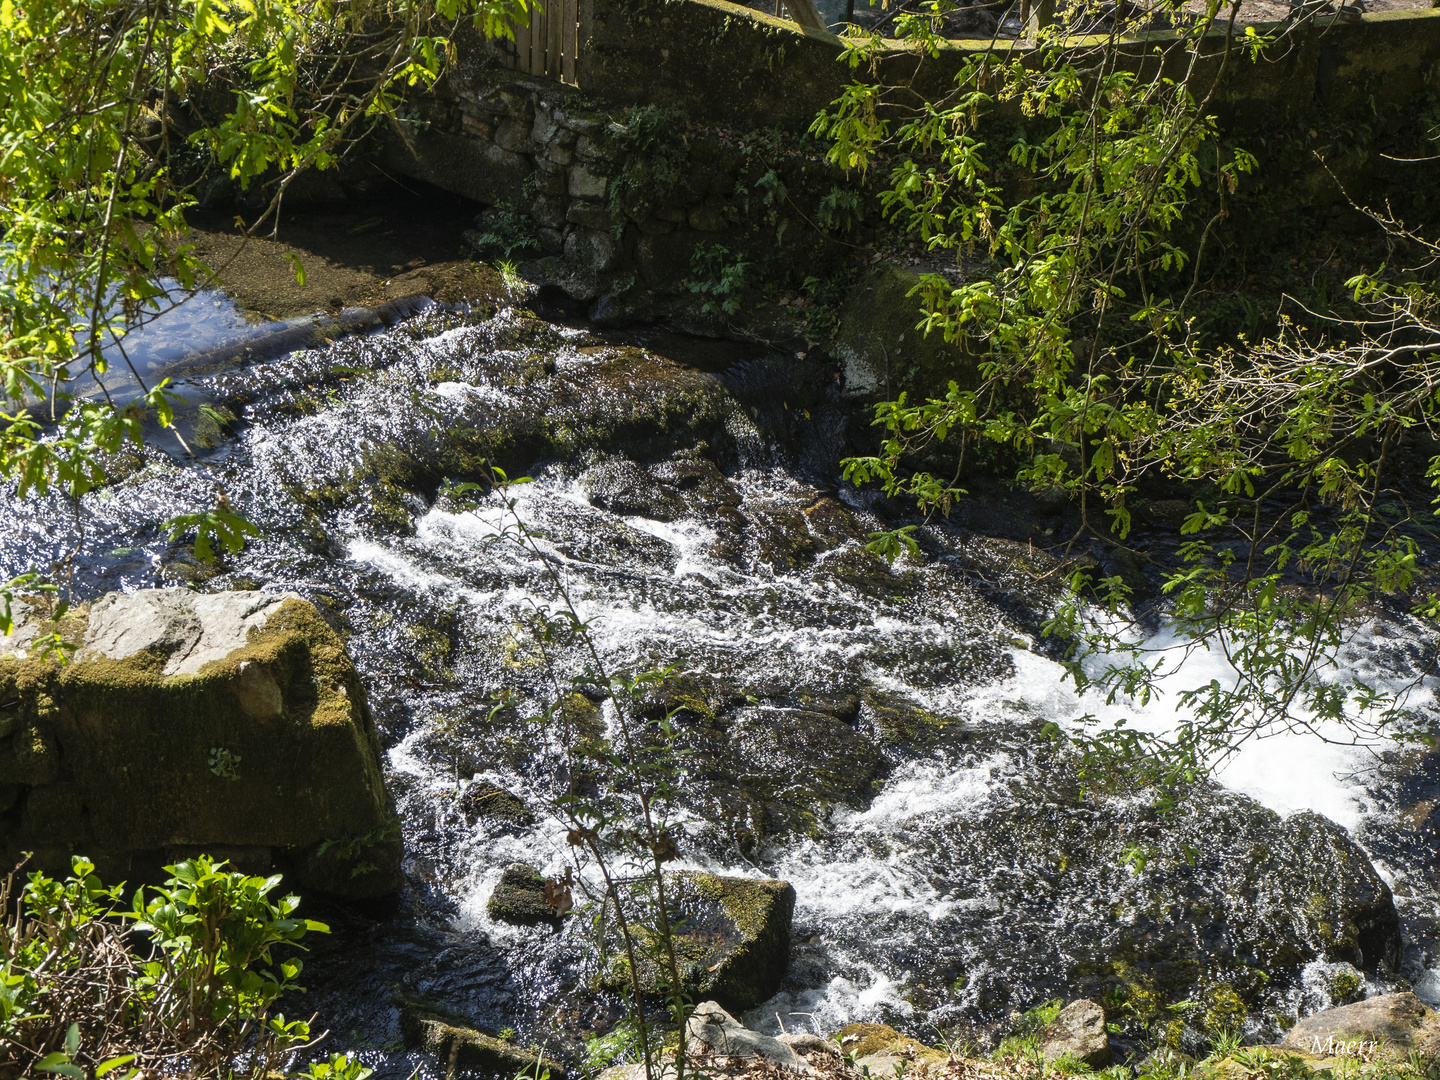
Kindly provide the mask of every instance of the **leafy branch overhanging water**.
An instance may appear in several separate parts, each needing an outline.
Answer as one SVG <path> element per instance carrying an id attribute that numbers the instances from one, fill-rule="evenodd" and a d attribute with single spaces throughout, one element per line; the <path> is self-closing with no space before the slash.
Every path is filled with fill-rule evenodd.
<path id="1" fill-rule="evenodd" d="M 1317 313 L 1289 297 L 1275 332 L 1257 341 L 1209 345 L 1195 327 L 1201 256 L 1229 218 L 1231 200 L 1257 161 L 1223 139 L 1211 109 L 1228 73 L 1271 56 L 1317 14 L 1306 10 L 1264 33 L 1236 27 L 1240 3 L 1195 5 L 1168 1 L 1127 12 L 1081 3 L 1064 13 L 1070 28 L 1105 30 L 1100 37 L 1068 38 L 1061 24 L 1040 30 L 1033 55 L 1019 56 L 997 41 L 964 65 L 943 100 L 927 100 L 908 86 L 857 80 L 811 128 L 831 140 L 830 161 L 851 171 L 890 167 L 880 198 L 887 218 L 954 262 L 950 271 L 927 273 L 914 290 L 925 330 L 959 346 L 973 362 L 974 377 L 912 402 L 903 394 L 875 410 L 886 437 L 877 453 L 846 460 L 845 477 L 915 503 L 923 515 L 946 514 L 963 497 L 968 454 L 986 444 L 1008 446 L 1024 459 L 1014 478 L 1034 491 L 1062 493 L 1079 508 L 1080 526 L 1065 550 L 1099 539 L 1124 546 L 1132 525 L 1131 501 L 1145 484 L 1202 493 L 1183 525 L 1178 559 L 1164 568 L 1164 612 L 1180 642 L 1160 649 L 1144 644 L 1127 581 L 1080 568 L 1046 630 L 1067 643 L 1067 673 L 1078 689 L 1146 703 L 1177 666 L 1167 652 L 1214 651 L 1232 664 L 1239 677 L 1184 689 L 1174 731 L 1165 739 L 1117 728 L 1080 739 L 1092 765 L 1143 764 L 1150 780 L 1170 784 L 1194 779 L 1249 739 L 1292 728 L 1346 741 L 1413 734 L 1410 687 L 1384 689 L 1356 677 L 1332 678 L 1346 635 L 1393 596 L 1433 634 L 1440 600 L 1422 592 L 1424 568 L 1413 527 L 1419 519 L 1396 493 L 1398 450 L 1432 435 L 1440 414 L 1439 246 L 1386 212 L 1364 210 L 1386 237 L 1392 262 L 1352 276 L 1350 311 Z M 938 57 L 944 0 L 899 17 L 899 30 L 922 56 Z M 875 535 L 872 548 L 892 559 L 917 547 L 912 524 Z M 851 66 L 875 68 L 885 44 L 858 34 L 846 43 Z M 1440 484 L 1440 456 L 1431 456 L 1427 480 Z M 1177 30 L 1147 35 L 1157 18 Z M 1097 601 L 1110 617 L 1091 617 Z"/>

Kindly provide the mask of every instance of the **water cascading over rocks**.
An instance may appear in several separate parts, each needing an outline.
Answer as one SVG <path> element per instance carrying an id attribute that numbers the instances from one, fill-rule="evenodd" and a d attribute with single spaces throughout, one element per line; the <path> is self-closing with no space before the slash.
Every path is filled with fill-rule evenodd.
<path id="1" fill-rule="evenodd" d="M 514 927 L 491 918 L 485 906 L 506 867 L 521 862 L 554 874 L 566 863 L 565 828 L 548 812 L 560 790 L 555 733 L 539 721 L 562 686 L 562 711 L 575 729 L 601 738 L 606 713 L 572 679 L 589 660 L 576 648 L 543 652 L 533 632 L 538 612 L 559 603 L 546 565 L 561 574 L 605 664 L 616 671 L 684 662 L 645 707 L 648 718 L 671 714 L 683 749 L 681 868 L 790 882 L 796 894 L 788 973 L 752 1023 L 883 1020 L 919 1033 L 928 1023 L 993 1030 L 1013 1011 L 1063 993 L 1113 1002 L 1130 1038 L 1254 1027 L 1310 1001 L 1316 971 L 1382 982 L 1388 970 L 1424 970 L 1425 957 L 1402 950 L 1390 891 L 1346 832 L 1310 814 L 1287 818 L 1215 783 L 1184 791 L 1173 813 L 1163 814 L 1153 791 L 1102 793 L 1083 784 L 1049 723 L 1085 710 L 1061 689 L 1040 628 L 1055 598 L 1056 561 L 1037 546 L 995 541 L 940 519 L 919 525 L 920 554 L 887 565 L 863 545 L 893 512 L 870 496 L 838 484 L 835 463 L 862 435 L 833 366 L 764 347 L 691 343 L 656 333 L 641 341 L 602 337 L 508 312 L 489 319 L 431 310 L 388 331 L 207 378 L 191 389 L 238 416 L 236 436 L 208 459 L 238 507 L 264 530 L 263 538 L 219 568 L 199 568 L 156 522 L 214 499 L 210 479 L 152 449 L 129 475 L 82 501 L 83 538 L 53 497 L 14 501 L 0 527 L 0 554 L 13 569 L 77 547 L 76 581 L 89 594 L 186 579 L 208 591 L 262 587 L 308 598 L 341 628 L 365 686 L 402 827 L 407 903 L 385 920 L 337 921 L 332 941 L 316 940 L 306 968 L 309 1008 L 318 1008 L 344 1044 L 400 1045 L 403 1002 L 426 1001 L 447 1024 L 493 1033 L 509 1028 L 577 1056 L 584 1037 L 620 1016 L 620 1002 L 603 985 L 582 925 Z M 493 464 L 534 481 L 509 491 L 537 550 L 522 549 L 503 536 L 510 518 L 484 485 Z M 262 750 L 240 749 L 240 782 L 210 775 L 221 794 L 242 783 Z M 1200 1005 L 1178 1022 L 1168 1004 L 1190 998 Z"/>

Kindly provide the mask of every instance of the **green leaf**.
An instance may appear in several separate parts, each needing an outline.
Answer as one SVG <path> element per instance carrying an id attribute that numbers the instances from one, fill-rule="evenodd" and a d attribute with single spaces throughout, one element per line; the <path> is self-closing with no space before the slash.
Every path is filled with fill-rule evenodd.
<path id="1" fill-rule="evenodd" d="M 306 275 L 304 267 L 299 256 L 295 253 L 285 252 L 284 257 L 291 262 L 296 282 L 299 286 L 304 287 L 306 280 Z"/>

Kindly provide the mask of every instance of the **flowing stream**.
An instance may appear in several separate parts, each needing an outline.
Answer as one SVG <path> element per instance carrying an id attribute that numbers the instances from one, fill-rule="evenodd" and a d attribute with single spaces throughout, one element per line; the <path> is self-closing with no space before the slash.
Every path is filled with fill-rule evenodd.
<path id="1" fill-rule="evenodd" d="M 406 847 L 407 890 L 393 913 L 336 912 L 308 962 L 309 1009 L 389 1077 L 423 1064 L 399 1044 L 397 995 L 427 995 L 491 1033 L 508 1027 L 571 1058 L 622 1015 L 615 999 L 586 989 L 586 949 L 580 928 L 519 930 L 490 920 L 485 903 L 503 868 L 516 859 L 553 872 L 567 859 L 563 828 L 542 812 L 553 794 L 553 748 L 533 719 L 561 680 L 583 669 L 578 649 L 561 649 L 548 666 L 531 632 L 538 614 L 562 602 L 540 558 L 513 542 L 498 503 L 451 491 L 493 463 L 533 481 L 513 489 L 516 513 L 561 576 L 605 663 L 615 670 L 684 662 L 673 692 L 687 765 L 681 865 L 790 880 L 798 895 L 789 975 L 777 995 L 745 1018 L 766 1031 L 882 1019 L 933 1041 L 936 1026 L 985 1043 L 1018 1011 L 1053 996 L 1103 995 L 1138 1019 L 1185 998 L 1191 1041 L 1229 1024 L 1271 1038 L 1281 1018 L 1330 1003 L 1336 974 L 1362 965 L 1369 990 L 1406 986 L 1440 1005 L 1435 827 L 1440 764 L 1426 751 L 1337 746 L 1294 735 L 1250 744 L 1167 818 L 1144 791 L 1102 796 L 1086 789 L 1043 728 L 1094 712 L 1162 731 L 1173 721 L 1173 697 L 1137 709 L 1076 700 L 1040 629 L 1057 600 L 1051 562 L 1031 544 L 941 522 L 921 527 L 922 554 L 888 566 L 862 548 L 883 507 L 839 481 L 838 463 L 866 422 L 828 360 L 751 345 L 692 341 L 655 331 L 600 335 L 506 310 L 490 318 L 435 306 L 369 321 L 372 330 L 273 358 L 231 347 L 264 333 L 227 317 L 224 300 L 196 302 L 218 326 L 174 355 L 135 353 L 186 375 L 181 427 L 197 463 L 164 434 L 114 463 L 115 482 L 75 504 L 55 494 L 7 500 L 0 518 L 0 571 L 67 571 L 77 597 L 164 584 L 298 590 L 346 631 L 381 728 Z M 1404 946 L 1390 961 L 1343 951 L 1325 936 L 1365 887 L 1342 834 L 1305 811 L 1347 828 L 1396 895 Z M 217 572 L 167 540 L 160 521 L 213 503 L 219 486 L 264 535 Z M 1357 634 L 1346 663 L 1398 686 L 1432 663 L 1435 643 L 1395 620 Z M 464 792 L 483 781 L 524 799 L 536 821 L 519 827 L 472 813 Z M 1219 661 L 1200 655 L 1172 683 L 1229 677 Z M 1415 690 L 1411 704 L 1428 716 L 1433 681 Z"/>

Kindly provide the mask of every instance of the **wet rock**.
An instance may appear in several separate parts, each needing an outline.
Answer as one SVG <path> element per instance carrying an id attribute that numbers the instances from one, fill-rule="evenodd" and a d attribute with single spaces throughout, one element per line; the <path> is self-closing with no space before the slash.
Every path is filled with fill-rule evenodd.
<path id="1" fill-rule="evenodd" d="M 1429 1056 L 1440 1052 L 1440 1015 L 1425 1006 L 1414 994 L 1406 992 L 1382 995 L 1337 1008 L 1326 1010 L 1300 1021 L 1289 1031 L 1281 1045 L 1285 1048 L 1325 1057 L 1355 1057 L 1364 1055 L 1356 1046 L 1360 1041 L 1377 1041 L 1381 1052 L 1403 1056 L 1413 1049 Z"/>
<path id="2" fill-rule="evenodd" d="M 851 542 L 864 542 L 864 535 L 857 525 L 852 514 L 834 497 L 823 497 L 802 511 L 815 547 L 820 551 L 828 551 Z"/>
<path id="3" fill-rule="evenodd" d="M 560 918 L 555 909 L 545 899 L 545 879 L 534 867 L 516 861 L 505 868 L 487 903 L 487 911 L 492 918 L 517 926 L 530 926 L 544 923 L 558 927 Z"/>
<path id="4" fill-rule="evenodd" d="M 1148 503 L 1144 508 L 1144 515 L 1150 523 L 1166 528 L 1178 530 L 1189 516 L 1196 511 L 1193 502 L 1181 499 L 1161 499 Z"/>
<path id="5" fill-rule="evenodd" d="M 592 503 L 620 516 L 638 516 L 662 522 L 673 521 L 685 512 L 686 502 L 680 494 L 631 461 L 611 459 L 589 469 L 579 482 Z"/>
<path id="6" fill-rule="evenodd" d="M 1398 961 L 1401 942 L 1399 918 L 1390 889 L 1374 868 L 1362 850 L 1350 839 L 1347 830 L 1319 814 L 1307 811 L 1293 815 L 1285 821 L 1285 830 L 1302 858 L 1311 859 L 1316 867 L 1330 867 L 1335 885 L 1329 895 L 1314 892 L 1306 899 L 1305 918 L 1311 931 L 1323 944 L 1330 959 L 1347 961 L 1360 968 L 1374 970 L 1379 964 L 1393 967 Z"/>
<path id="7" fill-rule="evenodd" d="M 1110 1062 L 1111 1054 L 1103 1007 L 1092 1001 L 1082 999 L 1065 1006 L 1041 1036 L 1040 1053 L 1047 1062 L 1065 1058 L 1077 1060 L 1097 1070 Z"/>
<path id="8" fill-rule="evenodd" d="M 68 850 L 82 849 L 103 868 L 125 875 L 159 863 L 174 851 L 245 850 L 294 872 L 300 886 L 356 899 L 392 893 L 399 885 L 399 844 L 381 772 L 378 740 L 359 678 L 342 644 L 312 605 L 292 595 L 240 591 L 206 595 L 176 589 L 113 594 L 68 615 L 62 632 L 79 649 L 71 665 L 15 654 L 0 660 L 0 699 L 17 702 L 17 729 L 0 752 L 0 783 L 18 784 L 22 809 L 18 826 L 4 827 L 3 841 L 10 850 L 35 850 L 41 869 L 68 870 Z"/>
<path id="9" fill-rule="evenodd" d="M 1144 572 L 1144 561 L 1138 553 L 1127 548 L 1116 546 L 1107 546 L 1098 556 L 1099 565 L 1104 577 L 1118 577 L 1129 592 L 1129 596 L 1132 601 L 1142 600 L 1154 595 L 1154 590 Z"/>
<path id="10" fill-rule="evenodd" d="M 669 876 L 680 929 L 676 934 L 677 953 L 683 963 L 681 976 L 686 992 L 697 998 L 712 998 L 738 1011 L 754 1007 L 773 994 L 787 971 L 795 893 L 788 881 L 728 877 L 693 871 L 679 871 Z M 605 982 L 616 989 L 630 984 L 626 960 L 617 957 L 606 974 Z M 641 958 L 640 983 L 648 991 L 659 986 L 659 972 L 648 958 Z"/>
<path id="11" fill-rule="evenodd" d="M 535 1052 L 468 1027 L 449 1015 L 429 1009 L 424 1005 L 406 1003 L 401 1010 L 401 1029 L 406 1046 L 433 1055 L 443 1063 L 447 1077 L 452 1077 L 460 1070 L 470 1070 L 490 1076 L 514 1077 L 528 1071 L 534 1076 L 539 1055 Z M 539 1070 L 548 1070 L 552 1080 L 563 1080 L 567 1072 L 559 1063 L 547 1057 Z"/>
<path id="12" fill-rule="evenodd" d="M 753 542 L 752 563 L 769 567 L 778 571 L 793 571 L 812 563 L 815 557 L 815 545 L 809 534 L 804 516 L 800 511 L 777 500 L 757 500 L 744 506 L 744 512 L 750 524 Z"/>
<path id="13" fill-rule="evenodd" d="M 486 780 L 477 780 L 467 785 L 459 800 L 461 812 L 467 825 L 472 827 L 482 820 L 492 825 L 501 827 L 508 832 L 520 832 L 534 825 L 536 820 L 535 815 L 522 799 Z"/>
<path id="14" fill-rule="evenodd" d="M 696 1007 L 686 1022 L 686 1048 L 688 1052 L 698 1054 L 709 1053 L 729 1057 L 760 1060 L 769 1064 L 795 1071 L 801 1071 L 803 1063 L 795 1049 L 778 1039 L 749 1030 L 739 1023 L 715 1001 L 705 1001 Z"/>
<path id="15" fill-rule="evenodd" d="M 691 753 L 686 763 L 688 796 L 707 821 L 719 823 L 726 839 L 748 851 L 787 834 L 815 835 L 836 805 L 860 809 L 869 805 L 891 767 L 881 748 L 857 733 L 855 727 L 833 715 L 808 709 L 777 706 L 744 710 L 738 716 L 696 712 L 678 717 L 681 743 Z"/>

